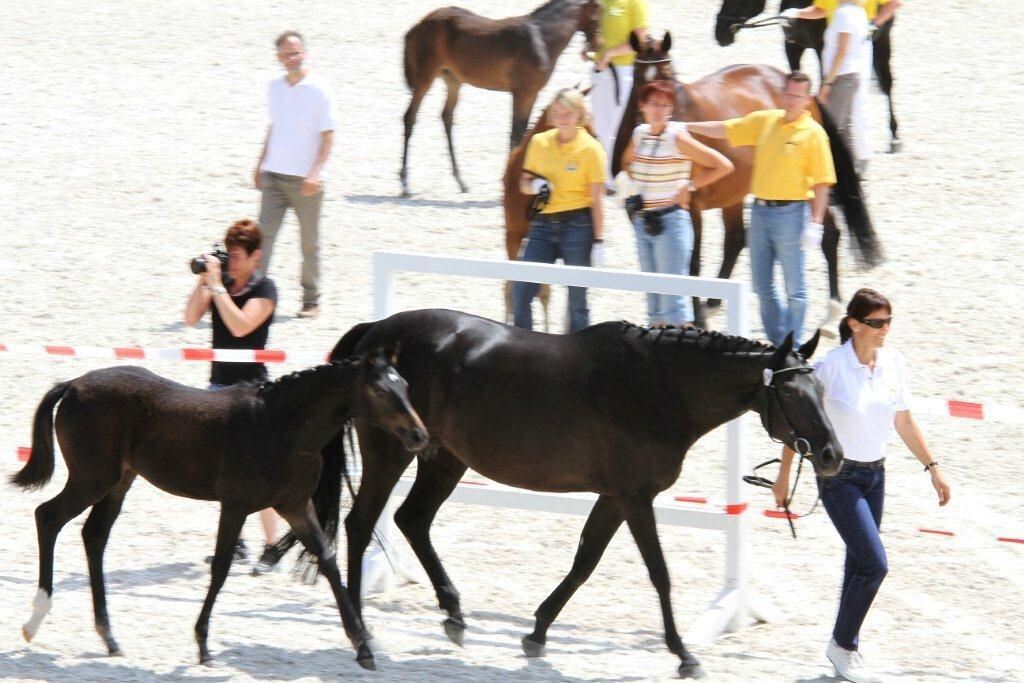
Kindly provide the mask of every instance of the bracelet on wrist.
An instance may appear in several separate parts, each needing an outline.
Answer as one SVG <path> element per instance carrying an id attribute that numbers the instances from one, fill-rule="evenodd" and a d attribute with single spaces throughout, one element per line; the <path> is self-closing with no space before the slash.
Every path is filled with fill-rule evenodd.
<path id="1" fill-rule="evenodd" d="M 214 297 L 220 294 L 227 294 L 227 289 L 222 286 L 214 286 L 210 287 L 210 289 Z"/>
<path id="2" fill-rule="evenodd" d="M 602 244 L 604 243 L 604 239 L 602 238 L 595 238 L 591 241 L 595 244 Z"/>
<path id="3" fill-rule="evenodd" d="M 923 468 L 926 472 L 930 471 L 930 469 L 934 467 L 938 467 L 939 463 L 937 460 L 934 460 L 931 462 Z"/>

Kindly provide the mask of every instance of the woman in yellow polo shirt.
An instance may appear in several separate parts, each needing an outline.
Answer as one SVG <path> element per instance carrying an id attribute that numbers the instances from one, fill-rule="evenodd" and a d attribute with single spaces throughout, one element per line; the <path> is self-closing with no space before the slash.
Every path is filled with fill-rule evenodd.
<path id="1" fill-rule="evenodd" d="M 547 190 L 550 194 L 547 204 L 532 222 L 520 260 L 553 264 L 560 257 L 565 265 L 586 266 L 603 266 L 603 224 L 602 203 L 607 177 L 605 149 L 582 126 L 588 116 L 582 94 L 571 88 L 557 92 L 550 111 L 550 121 L 555 128 L 532 136 L 527 148 L 520 183 L 521 191 L 531 196 Z M 537 283 L 516 282 L 513 286 L 514 326 L 532 330 L 531 304 L 539 288 Z M 569 286 L 570 333 L 589 326 L 586 288 Z"/>

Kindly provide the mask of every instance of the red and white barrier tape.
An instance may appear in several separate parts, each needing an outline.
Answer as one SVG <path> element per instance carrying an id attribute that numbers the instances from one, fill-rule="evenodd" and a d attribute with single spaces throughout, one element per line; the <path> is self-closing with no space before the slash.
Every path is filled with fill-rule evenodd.
<path id="1" fill-rule="evenodd" d="M 14 356 L 79 358 L 110 360 L 141 360 L 221 362 L 237 363 L 248 362 L 275 363 L 290 363 L 306 365 L 325 363 L 329 354 L 309 352 L 288 352 L 276 349 L 254 350 L 229 349 L 129 347 L 104 347 L 53 345 L 0 344 L 0 358 Z"/>

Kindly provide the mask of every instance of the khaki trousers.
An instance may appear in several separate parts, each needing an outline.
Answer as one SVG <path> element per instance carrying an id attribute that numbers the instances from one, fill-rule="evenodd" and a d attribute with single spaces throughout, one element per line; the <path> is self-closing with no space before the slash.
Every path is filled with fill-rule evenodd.
<path id="1" fill-rule="evenodd" d="M 323 192 L 310 196 L 300 196 L 304 177 L 262 172 L 262 195 L 259 222 L 263 233 L 262 254 L 262 267 L 264 272 L 269 275 L 274 243 L 288 207 L 293 209 L 299 224 L 302 257 L 301 282 L 303 290 L 303 304 L 317 304 L 319 296 L 319 223 Z"/>

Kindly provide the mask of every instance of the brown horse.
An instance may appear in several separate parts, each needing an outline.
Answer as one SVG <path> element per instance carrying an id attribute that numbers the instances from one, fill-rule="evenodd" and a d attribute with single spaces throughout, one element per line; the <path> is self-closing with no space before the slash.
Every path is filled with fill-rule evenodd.
<path id="1" fill-rule="evenodd" d="M 653 80 L 671 80 L 675 83 L 676 97 L 674 119 L 684 121 L 723 120 L 742 116 L 759 109 L 781 109 L 786 74 L 773 67 L 762 65 L 733 65 L 689 84 L 676 81 L 670 55 L 671 37 L 667 31 L 661 41 L 650 39 L 642 47 L 633 35 L 630 42 L 637 54 L 632 92 L 618 132 L 612 163 L 613 175 L 621 170 L 621 158 L 635 126 L 641 122 L 636 96 L 642 86 Z M 734 163 L 735 172 L 700 190 L 691 200 L 691 213 L 694 229 L 694 244 L 690 274 L 697 277 L 700 272 L 702 222 L 700 216 L 703 209 L 722 208 L 725 227 L 725 251 L 718 278 L 728 278 L 745 243 L 745 231 L 743 221 L 743 201 L 749 190 L 753 166 L 752 148 L 733 148 L 724 141 L 701 138 L 703 142 L 718 150 Z M 873 266 L 881 262 L 881 249 L 869 218 L 851 156 L 834 123 L 815 101 L 809 106 L 813 118 L 823 126 L 829 137 L 838 183 L 833 187 L 832 199 L 843 211 L 856 253 L 866 265 Z M 826 214 L 822 247 L 828 266 L 830 313 L 843 311 L 838 284 L 838 253 L 839 231 L 831 209 Z M 703 326 L 703 308 L 695 304 L 697 324 Z M 709 299 L 708 306 L 717 306 L 720 302 Z"/>
<path id="2" fill-rule="evenodd" d="M 462 8 L 449 7 L 433 11 L 406 33 L 404 52 L 404 73 L 412 97 L 404 118 L 404 146 L 401 172 L 402 196 L 409 196 L 407 177 L 409 141 L 421 101 L 439 74 L 447 85 L 447 97 L 441 116 L 445 128 L 454 176 L 463 193 L 468 189 L 460 177 L 452 141 L 453 115 L 462 83 L 481 88 L 513 93 L 511 146 L 515 146 L 524 134 L 538 93 L 548 82 L 558 58 L 576 32 L 583 31 L 589 45 L 594 42 L 599 10 L 597 0 L 550 0 L 527 15 L 495 20 L 482 17 Z"/>

